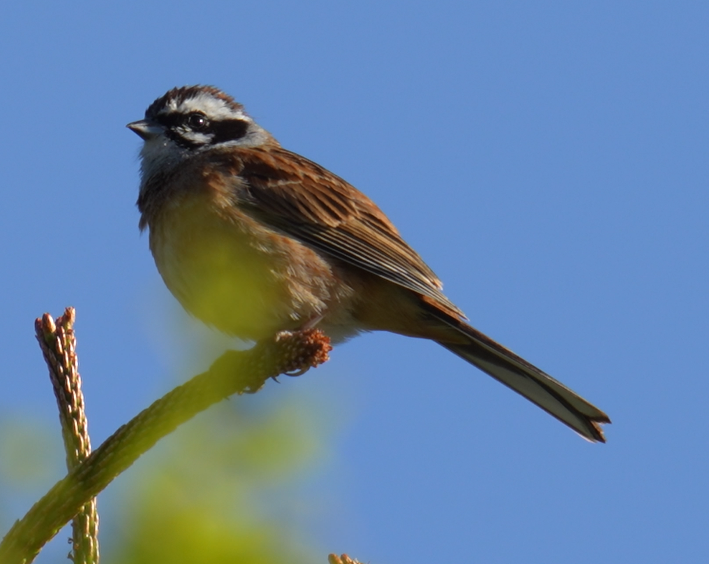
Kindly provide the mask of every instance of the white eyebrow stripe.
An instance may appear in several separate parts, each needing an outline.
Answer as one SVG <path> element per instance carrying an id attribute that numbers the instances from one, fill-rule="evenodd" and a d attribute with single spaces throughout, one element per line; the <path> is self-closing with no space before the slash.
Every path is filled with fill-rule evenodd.
<path id="1" fill-rule="evenodd" d="M 187 99 L 178 105 L 173 99 L 169 105 L 171 109 L 179 113 L 189 113 L 194 111 L 198 111 L 202 112 L 211 119 L 236 119 L 251 122 L 253 120 L 240 109 L 236 110 L 229 106 L 226 102 L 207 93 L 201 93 L 193 97 Z"/>

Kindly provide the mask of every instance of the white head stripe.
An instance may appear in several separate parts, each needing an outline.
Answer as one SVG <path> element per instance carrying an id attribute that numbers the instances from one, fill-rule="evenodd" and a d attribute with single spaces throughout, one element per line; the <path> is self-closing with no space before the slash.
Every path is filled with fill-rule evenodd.
<path id="1" fill-rule="evenodd" d="M 252 122 L 251 118 L 244 113 L 241 109 L 236 110 L 228 105 L 228 103 L 208 93 L 200 93 L 195 96 L 189 98 L 178 104 L 174 99 L 169 101 L 168 106 L 170 110 L 185 114 L 195 111 L 202 112 L 211 119 L 215 120 L 224 119 L 237 119 Z"/>

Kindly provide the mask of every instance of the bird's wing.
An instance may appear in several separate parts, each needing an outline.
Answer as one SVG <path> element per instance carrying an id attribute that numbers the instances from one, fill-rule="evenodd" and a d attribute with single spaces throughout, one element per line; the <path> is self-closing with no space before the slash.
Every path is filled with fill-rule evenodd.
<path id="1" fill-rule="evenodd" d="M 238 157 L 238 169 L 234 170 L 246 184 L 240 192 L 240 205 L 261 221 L 319 251 L 430 298 L 449 311 L 463 317 L 463 313 L 442 293 L 442 283 L 416 252 L 403 240 L 394 226 L 379 208 L 367 197 L 342 179 L 308 159 L 279 147 L 271 147 L 266 150 L 262 148 L 240 149 Z"/>
<path id="2" fill-rule="evenodd" d="M 605 441 L 599 424 L 610 422 L 608 416 L 569 389 L 526 361 L 465 323 L 462 312 L 443 295 L 441 282 L 415 251 L 408 246 L 388 219 L 375 204 L 348 183 L 311 161 L 278 147 L 265 150 L 258 148 L 242 150 L 233 171 L 246 183 L 239 190 L 240 205 L 264 223 L 320 251 L 420 294 L 422 306 L 434 317 L 467 337 L 468 343 L 439 341 L 442 345 L 489 374 L 541 407 L 591 441 Z"/>

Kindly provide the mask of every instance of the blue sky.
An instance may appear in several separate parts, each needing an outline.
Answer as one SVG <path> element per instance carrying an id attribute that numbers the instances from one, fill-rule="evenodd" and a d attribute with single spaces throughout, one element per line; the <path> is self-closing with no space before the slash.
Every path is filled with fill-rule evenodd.
<path id="1" fill-rule="evenodd" d="M 708 247 L 709 4 L 698 2 L 226 2 L 14 3 L 0 9 L 0 105 L 2 109 L 0 239 L 3 371 L 0 416 L 55 423 L 54 405 L 33 333 L 33 319 L 46 310 L 58 315 L 67 304 L 78 308 L 79 354 L 95 444 L 177 381 L 176 366 L 195 367 L 168 328 L 188 323 L 163 287 L 137 225 L 137 137 L 123 127 L 171 86 L 211 83 L 234 95 L 286 147 L 324 165 L 372 197 L 443 280 L 446 292 L 479 328 L 584 395 L 612 416 L 606 445 L 589 445 L 550 417 L 438 346 L 391 335 L 367 335 L 336 349 L 328 366 L 263 393 L 319 398 L 324 420 L 335 410 L 344 415 L 329 438 L 331 453 L 318 478 L 338 501 L 320 508 L 310 531 L 325 552 L 346 552 L 370 562 L 700 562 L 707 555 L 707 423 Z"/>

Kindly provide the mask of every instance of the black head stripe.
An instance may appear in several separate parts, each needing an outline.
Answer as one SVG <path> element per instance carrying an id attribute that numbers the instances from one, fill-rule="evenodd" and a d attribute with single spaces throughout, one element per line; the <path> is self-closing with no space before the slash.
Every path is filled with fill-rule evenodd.
<path id="1" fill-rule="evenodd" d="M 154 116 L 155 121 L 169 129 L 176 127 L 184 120 L 184 116 L 173 112 L 167 113 L 162 112 Z"/>
<path id="2" fill-rule="evenodd" d="M 212 87 L 193 86 L 173 89 L 153 102 L 146 112 L 146 119 L 162 126 L 167 137 L 183 148 L 192 149 L 211 147 L 240 140 L 247 134 L 251 123 L 248 119 L 240 119 L 236 116 L 243 115 L 243 107 L 227 95 Z M 219 112 L 212 118 L 207 111 L 200 111 L 198 107 L 181 108 L 181 104 L 197 96 L 210 97 L 227 110 L 226 114 Z M 198 124 L 192 118 L 196 115 L 201 116 L 204 120 Z M 235 116 L 230 119 L 230 109 Z"/>
<path id="3" fill-rule="evenodd" d="M 232 119 L 230 120 L 221 120 L 212 122 L 208 128 L 208 132 L 213 134 L 211 143 L 216 144 L 241 139 L 246 133 L 249 126 L 249 122 L 237 119 Z"/>

